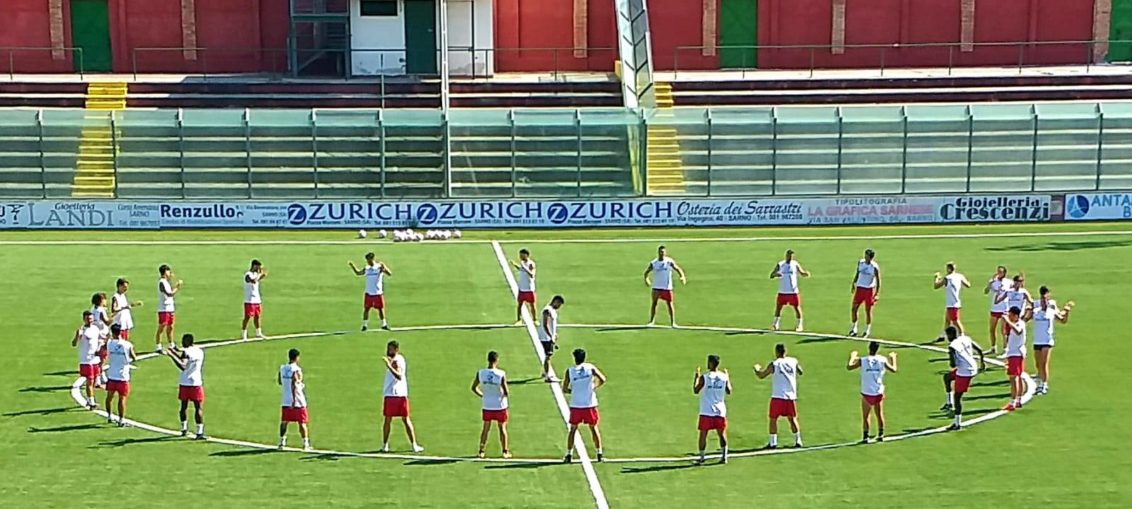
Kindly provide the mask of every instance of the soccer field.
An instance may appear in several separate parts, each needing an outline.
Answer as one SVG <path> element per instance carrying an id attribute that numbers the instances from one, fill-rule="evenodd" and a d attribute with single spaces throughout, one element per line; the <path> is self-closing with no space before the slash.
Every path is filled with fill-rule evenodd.
<path id="1" fill-rule="evenodd" d="M 1132 497 L 1132 457 L 1123 452 L 1132 440 L 1125 362 L 1132 348 L 1123 335 L 1132 270 L 1132 224 L 1000 226 L 466 232 L 463 240 L 399 244 L 375 239 L 354 240 L 349 232 L 24 232 L 0 234 L 0 278 L 8 284 L 0 299 L 6 324 L 4 369 L 0 373 L 0 496 L 14 507 L 74 506 L 77 499 L 125 506 L 170 507 L 207 500 L 216 507 L 325 505 L 339 507 L 640 507 L 816 507 L 1125 506 Z M 1031 293 L 1048 284 L 1059 302 L 1077 301 L 1069 324 L 1058 326 L 1050 389 L 1017 412 L 996 416 L 1009 397 L 1005 371 L 996 365 L 978 377 L 966 401 L 968 419 L 989 418 L 958 432 L 934 432 L 951 422 L 941 411 L 946 354 L 932 348 L 941 326 L 944 294 L 931 288 L 932 275 L 954 260 L 975 286 L 963 293 L 965 325 L 976 341 L 987 347 L 987 300 L 981 288 L 998 264 L 1025 271 Z M 71 338 L 94 291 L 112 292 L 116 277 L 131 279 L 130 299 L 146 301 L 131 337 L 140 354 L 153 352 L 156 267 L 168 262 L 185 284 L 177 299 L 177 335 L 189 332 L 206 341 L 207 442 L 196 442 L 150 429 L 178 429 L 177 371 L 165 357 L 138 361 L 127 416 L 143 424 L 121 429 L 77 405 L 70 394 L 77 375 Z M 581 346 L 610 379 L 598 392 L 607 463 L 562 465 L 566 428 L 551 387 L 541 381 L 539 360 L 528 329 L 514 326 L 514 297 L 496 250 L 511 259 L 525 246 L 538 264 L 539 309 L 555 294 L 563 295 L 561 349 L 553 359 L 559 375 L 568 366 L 568 351 Z M 860 438 L 859 375 L 844 368 L 850 351 L 865 351 L 865 342 L 843 337 L 849 326 L 850 282 L 863 249 L 875 248 L 884 279 L 873 332 L 899 353 L 900 371 L 887 377 L 887 435 L 910 437 L 881 444 L 849 445 Z M 698 398 L 690 391 L 694 371 L 709 353 L 719 354 L 735 385 L 728 403 L 732 462 L 694 466 Z M 767 441 L 766 414 L 771 382 L 753 377 L 751 364 L 766 364 L 781 341 L 806 369 L 799 381 L 799 417 L 807 448 L 755 454 Z M 488 349 L 498 351 L 512 384 L 510 430 L 514 461 L 476 461 L 481 404 L 468 388 Z M 390 441 L 396 458 L 380 455 L 382 355 L 389 339 L 397 339 L 408 362 L 412 413 L 424 457 L 412 458 L 399 423 Z M 289 348 L 301 349 L 315 453 L 276 450 L 280 395 L 275 375 Z M 646 328 L 649 294 L 640 276 L 661 242 L 688 273 L 688 284 L 675 290 L 681 329 Z M 813 276 L 800 282 L 808 334 L 768 333 L 778 283 L 766 277 L 788 247 Z M 346 265 L 371 250 L 393 270 L 384 286 L 392 331 L 359 331 L 363 282 Z M 240 336 L 242 275 L 252 258 L 261 259 L 270 275 L 263 283 L 265 341 L 224 343 Z M 501 456 L 494 430 L 487 446 L 489 460 Z M 782 329 L 793 330 L 793 314 L 785 310 Z M 792 441 L 782 420 L 779 441 Z"/>

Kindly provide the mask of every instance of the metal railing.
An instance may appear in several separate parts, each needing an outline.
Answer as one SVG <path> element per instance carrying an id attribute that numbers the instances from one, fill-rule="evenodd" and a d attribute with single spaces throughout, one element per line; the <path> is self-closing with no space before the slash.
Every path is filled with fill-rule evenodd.
<path id="1" fill-rule="evenodd" d="M 84 75 L 85 64 L 84 49 L 80 47 L 8 47 L 0 46 L 0 62 L 6 62 L 9 79 L 13 79 L 16 73 L 74 73 L 77 66 L 77 72 L 80 76 Z M 16 71 L 17 56 L 22 54 L 30 54 L 34 56 L 34 64 L 28 65 L 27 70 Z M 50 65 L 44 65 L 44 62 L 59 62 L 59 66 L 66 66 L 66 70 L 52 70 Z M 54 60 L 51 55 L 56 52 L 63 52 L 65 57 L 61 60 Z M 44 52 L 48 55 L 39 55 Z"/>

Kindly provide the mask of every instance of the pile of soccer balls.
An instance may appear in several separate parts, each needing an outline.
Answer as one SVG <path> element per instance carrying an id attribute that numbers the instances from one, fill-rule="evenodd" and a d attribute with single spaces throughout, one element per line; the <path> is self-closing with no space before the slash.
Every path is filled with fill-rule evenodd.
<path id="1" fill-rule="evenodd" d="M 405 230 L 393 230 L 391 238 L 387 231 L 383 229 L 378 232 L 378 238 L 383 239 L 390 238 L 395 242 L 419 242 L 425 240 L 441 240 L 458 239 L 462 237 L 462 233 L 459 229 L 453 230 L 428 230 L 423 234 L 410 228 Z M 365 239 L 369 234 L 363 229 L 358 231 L 358 239 Z"/>

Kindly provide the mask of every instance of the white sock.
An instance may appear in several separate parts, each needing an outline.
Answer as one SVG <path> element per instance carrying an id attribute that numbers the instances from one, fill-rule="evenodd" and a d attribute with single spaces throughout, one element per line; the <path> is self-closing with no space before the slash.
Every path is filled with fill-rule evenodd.
<path id="1" fill-rule="evenodd" d="M 368 327 L 368 320 L 363 320 L 362 326 L 364 327 Z"/>
<path id="2" fill-rule="evenodd" d="M 204 433 L 204 425 L 202 424 L 197 424 L 197 434 L 199 435 L 203 435 Z"/>
<path id="3" fill-rule="evenodd" d="M 946 395 L 946 398 L 945 403 L 949 406 L 953 406 L 953 392 L 949 391 L 948 391 Z"/>
<path id="4" fill-rule="evenodd" d="M 257 328 L 256 331 L 256 335 L 259 336 L 263 336 L 263 333 L 261 328 Z"/>
<path id="5" fill-rule="evenodd" d="M 795 443 L 802 443 L 802 439 L 800 431 L 795 433 L 794 434 Z"/>
<path id="6" fill-rule="evenodd" d="M 703 449 L 699 450 L 699 457 L 700 461 L 703 461 L 705 458 L 705 451 L 706 450 Z"/>
<path id="7" fill-rule="evenodd" d="M 386 319 L 382 319 L 381 322 L 382 326 L 387 326 L 387 322 Z"/>
<path id="8" fill-rule="evenodd" d="M 871 334 L 871 324 L 867 324 L 865 329 L 865 333 L 867 334 Z"/>
<path id="9" fill-rule="evenodd" d="M 383 445 L 383 449 L 387 450 L 389 449 L 389 445 L 388 442 L 385 442 Z"/>
<path id="10" fill-rule="evenodd" d="M 770 434 L 769 437 L 769 445 L 773 447 L 778 445 L 777 444 L 778 442 L 777 438 L 777 434 Z"/>
<path id="11" fill-rule="evenodd" d="M 802 328 L 804 328 L 804 323 L 803 319 L 799 319 L 797 323 L 797 327 Z"/>
<path id="12" fill-rule="evenodd" d="M 303 442 L 304 448 L 308 448 L 310 447 L 310 443 L 309 438 L 303 438 Z"/>
<path id="13" fill-rule="evenodd" d="M 602 449 L 603 448 L 598 448 L 595 450 L 596 454 L 600 455 L 603 454 Z"/>
<path id="14" fill-rule="evenodd" d="M 187 421 L 181 421 L 181 430 L 182 432 L 187 431 Z"/>
<path id="15" fill-rule="evenodd" d="M 780 318 L 779 316 L 775 316 L 773 320 L 773 325 L 774 327 L 778 327 L 780 324 Z"/>
<path id="16" fill-rule="evenodd" d="M 726 459 L 728 455 L 728 448 L 725 444 L 724 446 L 721 446 L 721 451 L 722 457 Z"/>
<path id="17" fill-rule="evenodd" d="M 286 442 L 287 442 L 286 436 L 282 436 L 281 438 L 280 436 L 279 445 L 282 446 L 286 446 Z"/>
<path id="18" fill-rule="evenodd" d="M 852 332 L 856 332 L 858 328 L 857 322 L 852 322 L 851 326 L 851 330 Z"/>
<path id="19" fill-rule="evenodd" d="M 245 340 L 248 338 L 247 331 L 245 328 L 243 331 L 242 329 L 242 339 Z"/>
<path id="20" fill-rule="evenodd" d="M 960 414 L 956 414 L 954 418 L 954 423 L 956 426 L 960 426 L 961 424 L 961 416 Z"/>

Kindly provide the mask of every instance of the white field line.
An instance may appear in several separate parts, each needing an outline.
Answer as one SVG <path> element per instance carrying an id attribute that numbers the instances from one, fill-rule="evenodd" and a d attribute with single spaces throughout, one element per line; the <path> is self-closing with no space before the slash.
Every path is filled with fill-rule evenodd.
<path id="1" fill-rule="evenodd" d="M 281 449 L 285 452 L 330 456 L 405 460 L 410 461 L 462 461 L 488 463 L 525 463 L 556 464 L 561 460 L 545 458 L 516 458 L 508 459 L 422 455 L 369 453 L 318 449 L 307 451 L 292 447 Z M 785 448 L 731 453 L 732 458 L 763 456 L 835 449 L 859 445 L 856 441 L 807 447 L 802 449 Z M 779 331 L 774 334 L 808 337 L 830 337 L 847 340 L 862 341 L 874 340 L 892 346 L 912 347 L 937 352 L 947 352 L 943 348 L 900 341 L 869 338 L 855 338 L 833 334 Z M 395 331 L 486 329 L 509 327 L 509 324 L 460 324 L 399 327 Z M 692 461 L 694 456 L 612 458 L 605 460 L 610 463 L 651 463 Z M 211 443 L 264 450 L 279 450 L 274 445 L 214 437 L 210 437 L 205 440 Z M 771 333 L 765 329 L 704 326 L 681 326 L 679 330 L 750 333 Z M 126 418 L 126 422 L 132 427 L 170 436 L 180 436 L 178 431 Z M 946 425 L 906 434 L 886 437 L 886 442 L 890 442 L 947 432 Z M 345 334 L 345 331 L 288 334 L 267 337 L 263 341 L 320 337 Z M 618 329 L 627 330 L 644 328 L 642 326 L 622 324 L 561 324 L 562 327 L 597 329 Z M 201 348 L 212 348 L 257 342 L 262 340 L 234 339 L 201 343 Z M 1007 412 L 998 410 L 964 422 L 963 428 L 1004 416 Z M 71 396 L 80 407 L 84 406 L 82 391 L 83 378 L 78 378 L 72 385 Z M 1022 401 L 1027 404 L 1033 399 L 1035 386 L 1029 374 L 1022 374 L 1027 389 Z M 151 352 L 138 356 L 139 361 L 163 357 Z M 533 323 L 524 310 L 528 332 L 533 329 Z M 1005 364 L 997 359 L 986 359 L 988 363 L 1001 367 Z M 109 417 L 104 410 L 93 410 L 95 414 L 103 418 Z M 541 355 L 541 347 L 535 343 L 537 353 Z"/>
<path id="2" fill-rule="evenodd" d="M 571 239 L 525 239 L 506 240 L 507 243 L 538 244 L 574 244 L 712 242 L 800 241 L 841 241 L 886 240 L 950 239 L 1005 238 L 1109 236 L 1132 236 L 1132 230 L 1097 230 L 1093 231 L 1021 232 L 930 234 L 791 236 L 770 235 L 759 237 L 645 238 Z M 0 245 L 57 246 L 122 245 L 130 246 L 139 245 L 173 246 L 184 245 L 215 245 L 224 246 L 247 245 L 352 245 L 364 247 L 376 244 L 393 245 L 391 241 L 331 240 L 218 240 L 201 239 L 195 240 L 2 240 Z M 463 239 L 459 240 L 435 241 L 423 242 L 429 245 L 456 244 L 489 244 L 497 241 L 488 240 Z M 420 245 L 416 243 L 403 243 L 407 245 Z"/>
<path id="3" fill-rule="evenodd" d="M 597 509 L 608 509 L 609 505 L 587 452 L 585 444 L 581 437 L 581 432 L 575 435 L 574 447 L 577 451 L 583 471 L 596 505 Z M 518 287 L 510 266 L 499 242 L 492 240 L 492 246 L 498 262 L 510 289 L 513 299 L 518 297 Z M 521 312 L 531 342 L 541 366 L 545 358 L 545 354 L 539 341 L 533 319 L 524 305 Z M 548 384 L 555 399 L 564 423 L 568 423 L 569 417 L 569 411 L 562 388 L 556 382 Z"/>

